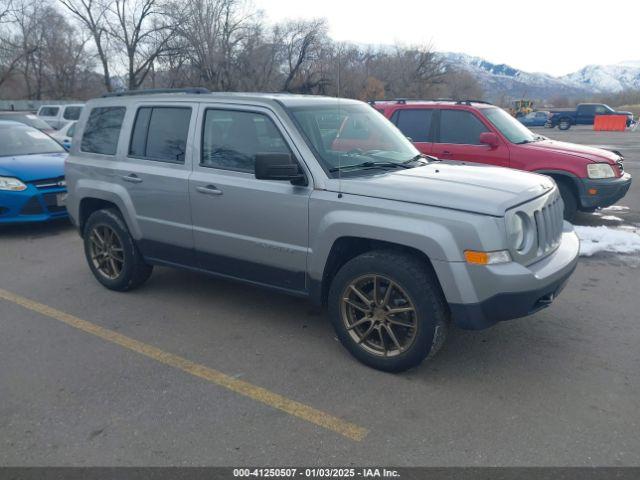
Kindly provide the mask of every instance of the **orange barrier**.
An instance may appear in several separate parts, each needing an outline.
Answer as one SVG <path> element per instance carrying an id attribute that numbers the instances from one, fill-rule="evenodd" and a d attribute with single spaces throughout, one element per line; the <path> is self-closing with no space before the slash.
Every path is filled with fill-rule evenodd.
<path id="1" fill-rule="evenodd" d="M 594 131 L 623 131 L 626 129 L 627 117 L 626 115 L 596 115 L 594 121 Z"/>

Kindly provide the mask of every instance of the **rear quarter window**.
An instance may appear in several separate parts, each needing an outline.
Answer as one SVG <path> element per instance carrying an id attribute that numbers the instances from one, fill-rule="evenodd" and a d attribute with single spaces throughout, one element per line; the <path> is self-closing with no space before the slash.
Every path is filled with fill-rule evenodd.
<path id="1" fill-rule="evenodd" d="M 79 119 L 83 107 L 75 106 L 73 107 L 66 107 L 64 111 L 63 116 L 64 119 L 74 121 Z"/>
<path id="2" fill-rule="evenodd" d="M 38 113 L 39 116 L 53 117 L 57 116 L 59 111 L 59 107 L 42 107 Z"/>
<path id="3" fill-rule="evenodd" d="M 89 153 L 94 153 L 106 155 L 115 155 L 117 148 L 120 132 L 126 109 L 123 107 L 98 107 L 92 109 L 86 124 L 84 130 L 81 142 L 81 151 Z"/>

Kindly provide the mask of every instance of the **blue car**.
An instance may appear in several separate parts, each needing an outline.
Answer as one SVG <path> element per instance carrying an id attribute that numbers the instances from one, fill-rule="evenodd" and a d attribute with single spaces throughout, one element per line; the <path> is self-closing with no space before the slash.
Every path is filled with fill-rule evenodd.
<path id="1" fill-rule="evenodd" d="M 38 130 L 24 124 L 12 121 L 0 121 L 0 224 L 49 221 L 54 219 L 67 217 L 67 212 L 65 207 L 66 185 L 64 178 L 64 162 L 67 154 L 63 147 L 50 137 Z"/>
<path id="2" fill-rule="evenodd" d="M 530 127 L 544 127 L 547 123 L 549 119 L 550 112 L 546 111 L 535 111 L 522 116 L 516 118 L 524 125 Z"/>

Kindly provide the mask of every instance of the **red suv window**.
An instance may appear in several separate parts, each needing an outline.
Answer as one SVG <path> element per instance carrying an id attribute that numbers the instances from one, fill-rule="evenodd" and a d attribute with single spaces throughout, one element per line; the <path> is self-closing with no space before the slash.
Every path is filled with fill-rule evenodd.
<path id="1" fill-rule="evenodd" d="M 440 128 L 439 143 L 457 144 L 480 145 L 479 138 L 481 133 L 489 131 L 479 119 L 474 116 L 471 112 L 463 110 L 441 110 L 440 117 Z"/>

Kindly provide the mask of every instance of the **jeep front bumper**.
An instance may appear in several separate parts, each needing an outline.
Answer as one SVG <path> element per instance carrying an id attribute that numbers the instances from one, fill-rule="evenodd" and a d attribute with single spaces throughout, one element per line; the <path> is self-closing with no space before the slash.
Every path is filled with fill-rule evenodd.
<path id="1" fill-rule="evenodd" d="M 562 290 L 577 265 L 579 249 L 579 241 L 571 225 L 565 221 L 560 244 L 556 250 L 546 257 L 530 265 L 526 266 L 513 262 L 505 264 L 484 266 L 472 265 L 461 262 L 448 263 L 457 287 L 448 290 L 446 279 L 443 283 L 443 288 L 448 301 L 453 321 L 459 328 L 476 330 L 489 327 L 498 322 L 530 315 L 550 305 Z M 434 265 L 437 271 L 443 265 Z"/>

